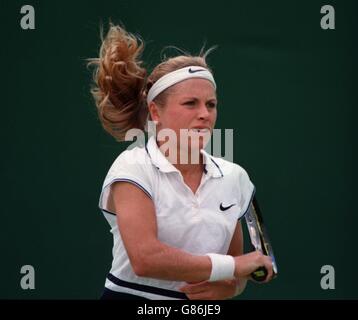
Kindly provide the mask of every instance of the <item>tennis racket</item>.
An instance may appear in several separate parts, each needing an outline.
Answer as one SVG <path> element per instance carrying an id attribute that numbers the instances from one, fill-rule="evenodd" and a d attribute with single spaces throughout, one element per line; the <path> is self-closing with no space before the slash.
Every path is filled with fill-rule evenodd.
<path id="1" fill-rule="evenodd" d="M 272 247 L 270 240 L 269 240 L 266 228 L 264 224 L 262 214 L 257 200 L 255 195 L 248 211 L 245 216 L 246 222 L 252 245 L 253 245 L 254 249 L 260 251 L 265 255 L 270 256 L 272 260 L 273 272 L 274 278 L 277 274 L 277 266 Z M 251 277 L 256 281 L 261 282 L 265 280 L 268 274 L 266 267 L 260 267 L 251 274 Z"/>

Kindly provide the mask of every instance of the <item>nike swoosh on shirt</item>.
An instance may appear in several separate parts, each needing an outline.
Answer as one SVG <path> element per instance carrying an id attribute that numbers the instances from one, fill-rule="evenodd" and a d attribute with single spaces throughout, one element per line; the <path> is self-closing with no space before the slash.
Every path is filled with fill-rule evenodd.
<path id="1" fill-rule="evenodd" d="M 205 71 L 205 69 L 200 69 L 192 70 L 190 67 L 188 71 L 190 72 L 188 73 L 194 73 L 202 71 Z"/>
<path id="2" fill-rule="evenodd" d="M 220 206 L 220 210 L 223 211 L 225 211 L 236 205 L 237 204 L 232 204 L 226 207 L 225 208 L 221 202 Z"/>

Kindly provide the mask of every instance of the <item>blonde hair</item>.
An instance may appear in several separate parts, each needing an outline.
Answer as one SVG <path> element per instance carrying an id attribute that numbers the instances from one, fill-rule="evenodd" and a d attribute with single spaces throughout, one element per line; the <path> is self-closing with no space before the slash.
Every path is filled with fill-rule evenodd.
<path id="1" fill-rule="evenodd" d="M 117 25 L 110 24 L 109 30 L 105 37 L 101 36 L 102 42 L 98 58 L 89 59 L 89 65 L 95 67 L 93 75 L 94 85 L 91 90 L 98 111 L 98 115 L 104 129 L 118 141 L 123 141 L 126 133 L 129 129 L 136 128 L 143 130 L 148 117 L 148 109 L 146 103 L 146 96 L 151 86 L 160 78 L 166 74 L 181 68 L 192 65 L 204 67 L 210 70 L 206 62 L 206 56 L 215 48 L 213 47 L 205 52 L 202 50 L 198 56 L 192 56 L 188 54 L 179 55 L 175 57 L 167 58 L 153 69 L 152 73 L 147 78 L 147 70 L 144 68 L 140 59 L 144 48 L 144 41 L 140 38 L 126 31 L 124 28 Z M 154 102 L 161 106 L 165 105 L 166 98 L 170 92 L 170 87 L 154 98 Z"/>

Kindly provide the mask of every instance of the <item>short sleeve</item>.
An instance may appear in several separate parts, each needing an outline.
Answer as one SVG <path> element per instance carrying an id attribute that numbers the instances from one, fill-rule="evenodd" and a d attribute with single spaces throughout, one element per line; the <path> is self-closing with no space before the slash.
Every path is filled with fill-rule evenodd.
<path id="1" fill-rule="evenodd" d="M 238 189 L 239 197 L 239 205 L 241 209 L 238 219 L 241 219 L 248 211 L 250 207 L 250 203 L 252 202 L 255 192 L 255 187 L 253 183 L 251 181 L 246 171 L 240 167 L 238 174 L 239 174 L 239 182 L 238 186 L 239 190 Z"/>
<path id="2" fill-rule="evenodd" d="M 136 186 L 151 198 L 153 198 L 152 189 L 152 184 L 150 174 L 150 165 L 146 164 L 144 156 L 139 147 L 139 150 L 135 149 L 129 151 L 125 151 L 119 155 L 110 168 L 103 184 L 99 201 L 99 209 L 110 212 L 108 206 L 108 202 L 110 198 L 111 185 L 115 182 L 121 181 L 130 183 Z"/>

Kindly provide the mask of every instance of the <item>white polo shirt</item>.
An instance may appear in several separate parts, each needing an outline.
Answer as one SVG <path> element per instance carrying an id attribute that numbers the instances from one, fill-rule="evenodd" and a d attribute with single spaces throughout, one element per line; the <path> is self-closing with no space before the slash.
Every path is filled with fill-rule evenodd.
<path id="1" fill-rule="evenodd" d="M 125 181 L 133 184 L 144 191 L 152 200 L 155 207 L 158 231 L 158 239 L 165 244 L 178 248 L 195 255 L 203 255 L 210 253 L 227 254 L 228 249 L 238 220 L 246 213 L 253 196 L 255 189 L 244 169 L 238 165 L 220 158 L 213 157 L 202 150 L 205 164 L 205 168 L 200 185 L 195 193 L 185 184 L 181 174 L 165 157 L 158 148 L 154 137 L 151 137 L 144 148 L 135 147 L 134 149 L 125 151 L 119 155 L 112 165 L 105 179 L 100 197 L 99 206 L 111 227 L 114 241 L 112 267 L 106 280 L 105 287 L 114 291 L 133 294 L 151 299 L 185 299 L 185 295 L 177 290 L 185 283 L 181 282 L 139 277 L 134 273 L 118 229 L 115 213 L 109 211 L 107 204 L 112 183 L 119 181 Z"/>

